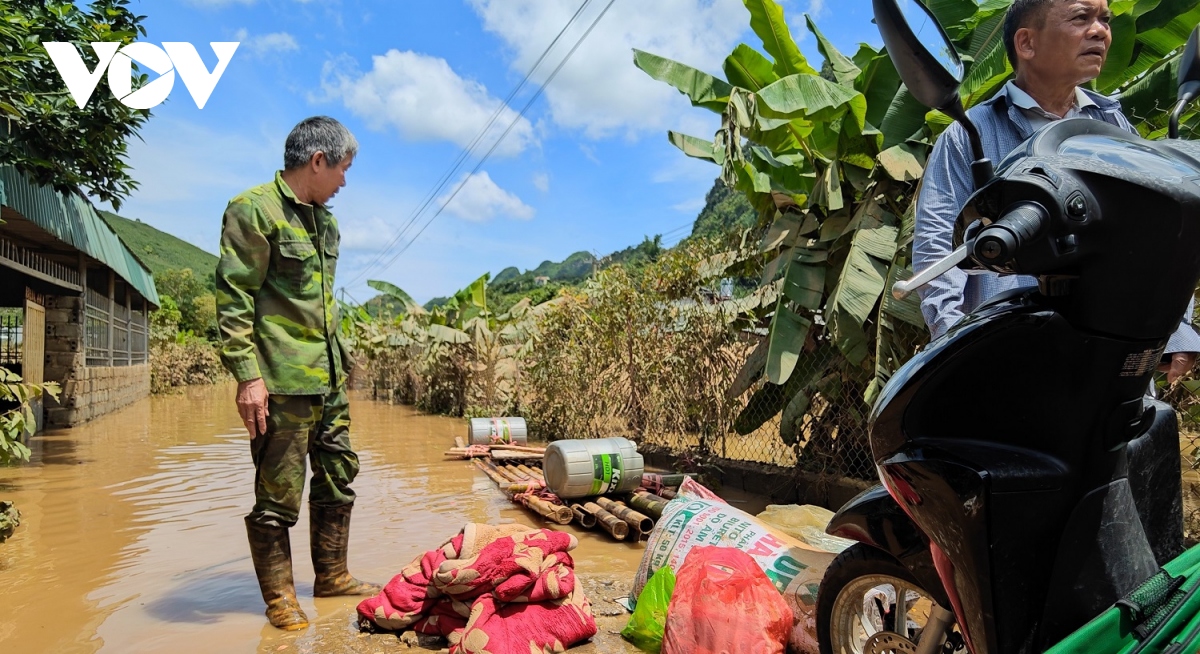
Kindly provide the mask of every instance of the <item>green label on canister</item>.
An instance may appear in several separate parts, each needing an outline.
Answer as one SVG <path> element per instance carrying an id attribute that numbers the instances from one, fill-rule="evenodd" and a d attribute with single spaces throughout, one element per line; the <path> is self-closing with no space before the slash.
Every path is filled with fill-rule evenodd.
<path id="1" fill-rule="evenodd" d="M 493 443 L 498 443 L 511 444 L 512 441 L 510 428 L 507 420 L 497 419 L 491 419 L 490 437 Z"/>
<path id="2" fill-rule="evenodd" d="M 622 460 L 619 454 L 600 454 L 593 456 L 593 480 L 590 495 L 600 495 L 614 491 L 620 486 L 622 469 Z"/>

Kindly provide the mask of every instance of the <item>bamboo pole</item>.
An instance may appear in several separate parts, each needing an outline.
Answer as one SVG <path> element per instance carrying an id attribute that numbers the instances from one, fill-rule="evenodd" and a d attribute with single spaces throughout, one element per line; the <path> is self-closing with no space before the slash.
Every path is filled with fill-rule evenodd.
<path id="1" fill-rule="evenodd" d="M 528 475 L 535 480 L 544 484 L 544 478 L 541 472 L 531 468 L 523 464 L 516 466 L 518 470 Z"/>
<path id="2" fill-rule="evenodd" d="M 677 487 L 682 484 L 686 475 L 684 474 L 670 474 L 644 473 L 642 479 L 644 485 L 652 485 L 657 484 L 666 487 Z"/>
<path id="3" fill-rule="evenodd" d="M 675 499 L 678 495 L 676 490 L 669 488 L 665 488 L 660 491 L 660 496 L 669 501 L 670 500 Z"/>
<path id="4" fill-rule="evenodd" d="M 627 523 L 631 529 L 639 533 L 648 533 L 653 527 L 654 521 L 647 516 L 631 509 L 623 504 L 614 501 L 604 497 L 598 497 L 595 502 L 602 508 Z"/>
<path id="5" fill-rule="evenodd" d="M 563 525 L 569 524 L 574 518 L 574 513 L 569 507 L 553 504 L 534 496 L 530 496 L 523 499 L 527 506 L 539 514 L 558 524 Z"/>
<path id="6" fill-rule="evenodd" d="M 598 524 L 615 539 L 619 541 L 625 539 L 629 533 L 630 529 L 628 524 L 610 513 L 598 505 L 592 502 L 587 502 L 583 506 L 584 511 L 594 516 Z"/>
<path id="7" fill-rule="evenodd" d="M 571 509 L 577 522 L 584 528 L 590 529 L 595 527 L 597 523 L 597 520 L 595 516 L 585 511 L 583 506 L 579 504 L 571 504 Z"/>
<path id="8" fill-rule="evenodd" d="M 506 472 L 502 467 L 498 466 L 492 460 L 481 459 L 488 468 L 505 481 L 503 482 L 497 482 L 502 484 L 511 483 L 521 483 L 523 480 L 514 477 Z"/>
<path id="9" fill-rule="evenodd" d="M 454 457 L 460 459 L 470 459 L 487 457 L 488 453 L 479 451 L 473 453 L 467 450 L 461 450 L 451 449 L 443 453 L 443 456 L 450 457 Z"/>
<path id="10" fill-rule="evenodd" d="M 523 451 L 544 454 L 546 448 L 542 447 L 535 447 L 512 444 L 492 444 L 488 447 L 498 450 L 502 450 Z"/>
<path id="11" fill-rule="evenodd" d="M 522 471 L 517 465 L 507 464 L 502 467 L 510 474 L 516 476 L 522 480 L 533 481 L 537 481 L 532 474 Z"/>
<path id="12" fill-rule="evenodd" d="M 495 446 L 476 445 L 467 447 L 455 446 L 446 451 L 446 455 L 455 454 L 466 454 L 470 452 L 482 452 L 487 453 L 494 457 L 498 455 L 503 457 L 537 459 L 542 458 L 544 453 L 538 450 L 523 449 Z"/>
<path id="13" fill-rule="evenodd" d="M 505 461 L 518 460 L 526 461 L 539 460 L 542 458 L 542 454 L 533 453 L 503 450 L 505 451 L 492 451 L 489 456 L 496 460 L 501 460 Z"/>
<path id="14" fill-rule="evenodd" d="M 499 474 L 510 482 L 517 483 L 521 483 L 526 481 L 521 477 L 510 472 L 503 467 L 498 466 L 494 468 Z"/>
<path id="15" fill-rule="evenodd" d="M 528 475 L 536 477 L 533 470 L 528 466 L 522 463 L 518 464 L 512 464 L 520 471 Z"/>
<path id="16" fill-rule="evenodd" d="M 457 448 L 466 448 L 467 446 L 463 437 L 459 436 L 454 439 L 456 449 Z"/>
<path id="17" fill-rule="evenodd" d="M 668 500 L 651 493 L 638 491 L 632 494 L 629 500 L 629 505 L 633 508 L 651 517 L 655 520 L 660 519 Z"/>
<path id="18" fill-rule="evenodd" d="M 474 462 L 478 468 L 482 471 L 494 482 L 503 488 L 509 483 L 509 480 L 505 479 L 497 472 L 486 464 L 480 459 L 473 459 Z"/>

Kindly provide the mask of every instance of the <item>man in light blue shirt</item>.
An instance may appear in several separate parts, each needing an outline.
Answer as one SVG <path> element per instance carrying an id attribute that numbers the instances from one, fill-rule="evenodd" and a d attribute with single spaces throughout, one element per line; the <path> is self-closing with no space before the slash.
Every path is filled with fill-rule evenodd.
<path id="1" fill-rule="evenodd" d="M 967 112 L 979 130 L 986 157 L 997 163 L 1044 125 L 1063 118 L 1084 117 L 1103 121 L 1135 132 L 1115 101 L 1079 87 L 1100 75 L 1111 42 L 1110 13 L 1106 0 L 1015 0 L 1006 17 L 1004 38 L 1008 56 L 1016 75 L 994 97 Z M 938 139 L 928 161 L 917 206 L 913 269 L 920 271 L 952 252 L 953 223 L 974 189 L 970 168 L 973 157 L 965 130 L 955 122 Z M 1026 276 L 1000 276 L 994 273 L 953 269 L 920 290 L 922 314 L 935 339 L 984 301 L 1005 290 L 1036 285 L 1036 279 Z M 1164 367 L 1170 383 L 1191 369 L 1200 350 L 1200 336 L 1191 326 L 1191 307 L 1165 349 L 1172 359 Z"/>

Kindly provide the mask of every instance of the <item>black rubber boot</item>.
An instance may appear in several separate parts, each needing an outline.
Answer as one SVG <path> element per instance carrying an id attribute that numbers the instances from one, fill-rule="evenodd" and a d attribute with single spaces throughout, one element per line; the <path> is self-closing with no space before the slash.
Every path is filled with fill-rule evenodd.
<path id="1" fill-rule="evenodd" d="M 334 507 L 322 507 L 310 504 L 310 533 L 312 561 L 316 576 L 314 584 L 314 597 L 325 597 L 351 595 L 373 595 L 381 591 L 381 585 L 356 580 L 347 570 L 349 527 L 353 504 Z"/>
<path id="2" fill-rule="evenodd" d="M 263 598 L 267 605 L 266 615 L 272 625 L 280 629 L 289 631 L 303 629 L 308 626 L 308 621 L 296 598 L 292 569 L 289 533 L 285 528 L 262 525 L 246 520 L 247 531 L 254 567 Z"/>

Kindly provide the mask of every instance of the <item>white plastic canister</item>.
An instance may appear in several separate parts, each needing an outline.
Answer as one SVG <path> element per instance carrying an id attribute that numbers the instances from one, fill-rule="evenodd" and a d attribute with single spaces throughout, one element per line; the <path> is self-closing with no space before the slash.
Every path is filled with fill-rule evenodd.
<path id="1" fill-rule="evenodd" d="M 508 444 L 527 444 L 527 428 L 525 419 L 520 417 L 506 417 L 502 418 L 474 418 L 470 420 L 468 437 L 471 444 L 484 445 L 501 443 Z"/>
<path id="2" fill-rule="evenodd" d="M 562 440 L 551 443 L 547 446 L 543 460 L 543 473 L 549 490 L 562 498 L 573 498 L 633 491 L 641 485 L 644 465 L 642 455 L 637 452 L 635 443 L 625 438 L 615 437 L 602 439 Z"/>

